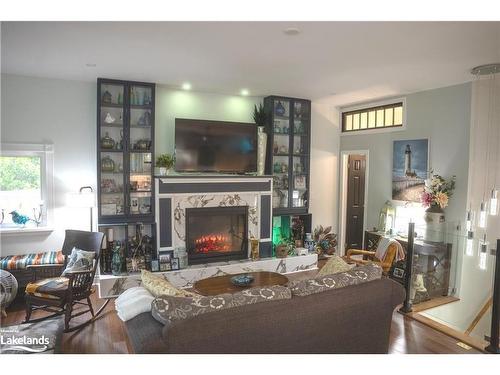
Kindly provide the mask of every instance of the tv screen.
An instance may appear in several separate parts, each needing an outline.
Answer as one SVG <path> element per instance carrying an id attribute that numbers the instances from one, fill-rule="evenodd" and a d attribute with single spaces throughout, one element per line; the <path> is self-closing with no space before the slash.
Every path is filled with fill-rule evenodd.
<path id="1" fill-rule="evenodd" d="M 257 172 L 257 128 L 255 124 L 201 120 L 181 119 L 175 119 L 175 154 L 176 158 L 175 169 L 179 172 L 208 172 L 231 173 L 246 173 Z"/>

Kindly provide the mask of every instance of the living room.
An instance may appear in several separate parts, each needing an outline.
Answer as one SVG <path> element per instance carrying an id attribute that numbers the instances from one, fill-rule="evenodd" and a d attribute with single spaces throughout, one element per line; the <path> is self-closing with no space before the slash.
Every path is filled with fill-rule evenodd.
<path id="1" fill-rule="evenodd" d="M 168 21 L 18 22 L 19 16 L 1 23 L 1 136 L 0 165 L 2 354 L 53 353 L 80 354 L 474 354 L 500 353 L 500 264 L 497 254 L 500 225 L 497 197 L 500 181 L 500 23 L 477 20 L 401 22 L 333 21 L 272 21 L 231 21 L 229 14 L 224 21 Z"/>

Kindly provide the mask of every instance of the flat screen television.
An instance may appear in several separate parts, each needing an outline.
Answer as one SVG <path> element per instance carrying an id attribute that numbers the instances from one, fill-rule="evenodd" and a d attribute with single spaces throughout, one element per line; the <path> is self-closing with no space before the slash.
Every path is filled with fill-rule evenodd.
<path id="1" fill-rule="evenodd" d="M 229 173 L 252 173 L 257 171 L 257 128 L 255 124 L 248 123 L 228 122 L 190 119 L 181 119 L 175 118 L 175 154 L 176 158 L 175 167 L 176 172 L 206 172 Z"/>

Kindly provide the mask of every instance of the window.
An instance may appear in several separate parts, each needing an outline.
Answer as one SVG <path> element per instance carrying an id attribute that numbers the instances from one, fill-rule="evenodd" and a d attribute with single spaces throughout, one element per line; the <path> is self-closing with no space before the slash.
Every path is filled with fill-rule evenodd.
<path id="1" fill-rule="evenodd" d="M 342 133 L 346 133 L 362 131 L 370 131 L 379 129 L 395 128 L 404 126 L 404 100 L 397 100 L 399 101 L 389 103 L 376 105 L 369 107 L 358 108 L 351 110 L 342 111 Z"/>
<path id="2" fill-rule="evenodd" d="M 0 155 L 0 198 L 1 220 L 0 231 L 18 231 L 47 228 L 50 222 L 52 203 L 52 145 L 45 145 L 2 144 Z"/>

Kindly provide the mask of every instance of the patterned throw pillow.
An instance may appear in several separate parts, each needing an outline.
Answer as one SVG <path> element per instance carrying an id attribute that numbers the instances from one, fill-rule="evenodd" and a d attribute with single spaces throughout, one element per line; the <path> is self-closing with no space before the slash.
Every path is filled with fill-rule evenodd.
<path id="1" fill-rule="evenodd" d="M 312 279 L 302 280 L 290 283 L 288 284 L 293 296 L 305 296 L 330 290 L 342 288 L 347 286 L 359 284 L 375 280 L 380 279 L 382 275 L 382 269 L 379 265 L 372 263 L 360 267 L 356 267 L 350 271 L 319 277 Z"/>
<path id="2" fill-rule="evenodd" d="M 146 288 L 153 296 L 158 297 L 162 295 L 174 296 L 191 297 L 195 297 L 200 295 L 190 292 L 177 288 L 173 285 L 166 279 L 164 277 L 158 276 L 149 271 L 145 270 L 141 270 L 141 274 L 142 286 Z"/>
<path id="3" fill-rule="evenodd" d="M 287 287 L 281 286 L 270 286 L 268 287 L 259 287 L 247 289 L 233 294 L 222 294 L 214 296 L 200 296 L 192 298 L 188 298 L 167 296 L 161 296 L 155 299 L 152 303 L 152 316 L 164 325 L 169 325 L 173 322 L 182 320 L 202 314 L 245 305 L 277 300 L 290 299 L 292 294 Z"/>
<path id="4" fill-rule="evenodd" d="M 355 265 L 350 265 L 347 263 L 340 257 L 336 255 L 332 255 L 329 259 L 325 264 L 320 270 L 316 276 L 316 278 L 319 277 L 348 271 L 352 269 Z"/>
<path id="5" fill-rule="evenodd" d="M 91 251 L 85 251 L 74 247 L 69 257 L 68 263 L 65 269 L 62 274 L 63 275 L 69 272 L 88 271 L 92 269 L 95 256 L 95 252 Z"/>

